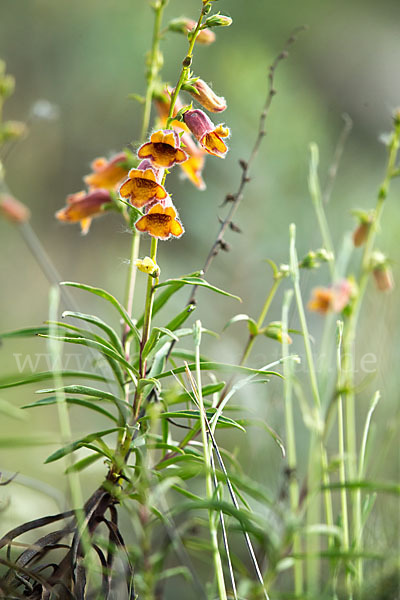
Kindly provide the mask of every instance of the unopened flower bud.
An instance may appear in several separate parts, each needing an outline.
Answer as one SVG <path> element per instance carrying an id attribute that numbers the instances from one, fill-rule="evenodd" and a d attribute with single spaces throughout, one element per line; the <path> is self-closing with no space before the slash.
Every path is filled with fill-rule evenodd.
<path id="1" fill-rule="evenodd" d="M 209 86 L 201 79 L 199 79 L 193 83 L 192 87 L 196 91 L 190 92 L 193 97 L 207 110 L 214 113 L 221 112 L 225 110 L 227 106 L 225 98 L 217 96 Z"/>
<path id="2" fill-rule="evenodd" d="M 394 111 L 394 120 L 395 126 L 400 126 L 400 107 Z"/>
<path id="3" fill-rule="evenodd" d="M 373 270 L 373 274 L 375 282 L 379 290 L 382 291 L 389 292 L 393 290 L 394 286 L 394 280 L 392 270 L 389 266 L 386 266 L 382 268 L 377 268 Z"/>
<path id="4" fill-rule="evenodd" d="M 278 341 L 281 343 L 285 340 L 287 344 L 292 344 L 292 339 L 286 332 L 285 338 L 283 337 L 282 326 L 282 322 L 279 321 L 271 322 L 271 323 L 261 331 L 265 336 Z"/>
<path id="5" fill-rule="evenodd" d="M 371 257 L 371 264 L 373 276 L 378 289 L 381 291 L 390 292 L 394 287 L 394 282 L 392 270 L 389 263 L 388 259 L 383 253 L 379 251 L 374 251 Z"/>
<path id="6" fill-rule="evenodd" d="M 135 266 L 142 272 L 146 273 L 154 278 L 158 278 L 160 274 L 160 267 L 149 257 L 147 256 L 143 259 L 138 259 L 134 261 Z"/>
<path id="7" fill-rule="evenodd" d="M 13 76 L 9 75 L 2 75 L 4 76 L 0 76 L 0 96 L 3 100 L 7 98 L 13 94 L 15 87 L 15 80 Z"/>
<path id="8" fill-rule="evenodd" d="M 359 247 L 363 245 L 367 239 L 371 224 L 369 223 L 361 222 L 358 226 L 354 231 L 352 235 L 353 243 L 355 247 Z"/>
<path id="9" fill-rule="evenodd" d="M 7 194 L 0 194 L 0 214 L 6 219 L 11 222 L 20 224 L 28 221 L 30 217 L 30 212 L 26 205 L 21 202 L 12 196 Z"/>
<path id="10" fill-rule="evenodd" d="M 187 35 L 193 31 L 196 27 L 196 23 L 194 20 L 183 17 L 172 20 L 169 24 L 167 28 L 171 31 Z M 216 38 L 215 33 L 209 29 L 205 28 L 200 30 L 196 38 L 196 42 L 204 45 L 208 45 L 214 42 Z"/>
<path id="11" fill-rule="evenodd" d="M 222 15 L 218 13 L 218 14 L 213 15 L 210 17 L 208 17 L 204 23 L 203 27 L 207 27 L 211 28 L 212 27 L 229 26 L 232 24 L 232 20 L 230 17 Z"/>
<path id="12" fill-rule="evenodd" d="M 315 255 L 318 260 L 322 262 L 329 262 L 333 261 L 334 257 L 332 252 L 324 248 L 320 248 L 315 251 Z"/>
<path id="13" fill-rule="evenodd" d="M 20 138 L 27 133 L 27 129 L 26 125 L 22 122 L 16 121 L 6 121 L 0 128 L 0 144 L 11 140 Z"/>

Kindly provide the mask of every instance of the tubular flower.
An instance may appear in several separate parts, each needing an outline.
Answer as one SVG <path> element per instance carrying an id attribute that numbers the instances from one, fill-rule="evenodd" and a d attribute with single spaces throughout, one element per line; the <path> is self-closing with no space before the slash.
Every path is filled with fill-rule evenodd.
<path id="1" fill-rule="evenodd" d="M 127 160 L 126 154 L 122 152 L 112 157 L 109 161 L 103 157 L 97 158 L 91 163 L 92 173 L 84 177 L 85 183 L 91 188 L 113 189 L 127 176 L 129 169 L 125 167 Z"/>
<path id="2" fill-rule="evenodd" d="M 227 107 L 227 102 L 226 104 L 225 98 L 217 96 L 211 88 L 202 79 L 198 79 L 193 85 L 193 87 L 196 91 L 191 92 L 191 94 L 195 100 L 201 104 L 205 109 L 211 112 L 215 113 L 224 111 Z"/>
<path id="3" fill-rule="evenodd" d="M 119 193 L 122 198 L 128 198 L 132 205 L 138 208 L 141 208 L 151 202 L 156 201 L 163 200 L 167 197 L 167 193 L 165 189 L 161 184 L 157 182 L 157 176 L 155 171 L 151 168 L 139 169 L 131 169 L 129 172 L 128 178 L 122 185 L 119 190 Z"/>
<path id="4" fill-rule="evenodd" d="M 30 212 L 27 206 L 12 196 L 7 194 L 0 194 L 0 215 L 2 216 L 10 222 L 19 224 L 24 223 L 28 221 L 30 217 Z"/>
<path id="5" fill-rule="evenodd" d="M 142 159 L 149 158 L 154 166 L 162 168 L 169 168 L 176 164 L 182 163 L 187 159 L 187 155 L 180 147 L 180 139 L 178 133 L 172 130 L 160 130 L 151 135 L 150 141 L 141 146 L 138 151 L 138 157 Z"/>
<path id="6" fill-rule="evenodd" d="M 184 176 L 188 178 L 199 190 L 205 190 L 206 186 L 202 176 L 202 172 L 204 167 L 206 151 L 197 145 L 188 133 L 184 133 L 181 139 L 184 146 L 185 150 L 189 156 L 188 160 L 181 164 L 180 167 L 182 169 Z"/>
<path id="7" fill-rule="evenodd" d="M 91 224 L 92 218 L 104 214 L 104 205 L 113 201 L 109 190 L 103 189 L 96 189 L 87 193 L 83 191 L 74 194 L 67 197 L 67 206 L 58 211 L 55 216 L 59 220 L 64 222 L 73 223 L 80 222 L 82 233 L 84 236 L 88 232 Z"/>
<path id="8" fill-rule="evenodd" d="M 228 137 L 230 133 L 229 129 L 220 125 L 216 127 L 205 113 L 199 109 L 184 112 L 184 119 L 186 124 L 204 149 L 210 154 L 223 158 L 225 157 L 228 149 L 222 138 Z"/>
<path id="9" fill-rule="evenodd" d="M 135 224 L 136 228 L 141 232 L 147 232 L 153 237 L 165 240 L 169 239 L 171 236 L 179 238 L 184 232 L 182 225 L 177 218 L 177 214 L 175 209 L 172 205 L 164 207 L 159 203 L 157 203 L 142 217 Z"/>
<path id="10" fill-rule="evenodd" d="M 329 287 L 321 287 L 313 289 L 312 297 L 308 304 L 308 309 L 323 314 L 330 312 L 340 312 L 349 304 L 353 291 L 353 286 L 350 281 L 345 279 Z"/>

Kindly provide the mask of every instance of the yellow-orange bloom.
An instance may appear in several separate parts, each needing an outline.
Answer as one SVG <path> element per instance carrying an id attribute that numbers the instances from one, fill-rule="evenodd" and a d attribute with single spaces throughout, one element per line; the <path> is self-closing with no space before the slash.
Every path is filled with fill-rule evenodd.
<path id="1" fill-rule="evenodd" d="M 323 314 L 330 312 L 341 312 L 349 303 L 353 293 L 354 287 L 350 281 L 346 279 L 344 279 L 330 287 L 320 287 L 313 289 L 312 296 L 308 304 L 308 309 Z"/>
<path id="2" fill-rule="evenodd" d="M 165 207 L 158 203 L 151 208 L 148 212 L 136 222 L 135 227 L 141 232 L 147 232 L 153 237 L 165 240 L 169 239 L 171 236 L 179 238 L 184 232 L 182 225 L 178 219 L 177 221 L 177 214 L 175 208 L 172 206 Z"/>
<path id="3" fill-rule="evenodd" d="M 215 126 L 206 114 L 201 109 L 197 109 L 184 112 L 184 119 L 186 124 L 204 149 L 210 154 L 223 158 L 224 158 L 228 149 L 222 138 L 228 138 L 230 133 L 229 129 L 221 125 Z"/>
<path id="4" fill-rule="evenodd" d="M 119 193 L 122 198 L 128 198 L 132 205 L 138 208 L 141 208 L 147 204 L 156 200 L 162 200 L 167 197 L 167 193 L 164 187 L 160 184 L 157 181 L 156 175 L 153 169 L 149 168 L 144 170 L 138 169 L 133 169 L 129 172 L 128 179 L 124 182 L 120 188 Z"/>
<path id="5" fill-rule="evenodd" d="M 91 165 L 93 172 L 83 178 L 85 182 L 90 188 L 114 189 L 127 175 L 129 170 L 126 166 L 127 158 L 125 153 L 120 153 L 108 160 L 104 157 L 96 158 Z"/>
<path id="6" fill-rule="evenodd" d="M 149 158 L 153 165 L 160 168 L 169 168 L 176 164 L 180 164 L 187 160 L 187 155 L 180 147 L 180 139 L 178 133 L 172 130 L 160 130 L 151 135 L 150 141 L 141 146 L 138 151 L 138 157 L 142 159 Z"/>
<path id="7" fill-rule="evenodd" d="M 55 215 L 57 219 L 63 222 L 73 223 L 80 222 L 82 233 L 84 236 L 88 232 L 91 224 L 92 218 L 104 214 L 104 205 L 113 201 L 109 190 L 103 189 L 96 189 L 88 193 L 82 191 L 74 194 L 67 197 L 67 206 L 59 210 Z"/>
<path id="8" fill-rule="evenodd" d="M 0 194 L 0 213 L 4 218 L 13 223 L 24 223 L 28 221 L 30 217 L 30 212 L 27 206 L 12 196 L 8 194 Z"/>

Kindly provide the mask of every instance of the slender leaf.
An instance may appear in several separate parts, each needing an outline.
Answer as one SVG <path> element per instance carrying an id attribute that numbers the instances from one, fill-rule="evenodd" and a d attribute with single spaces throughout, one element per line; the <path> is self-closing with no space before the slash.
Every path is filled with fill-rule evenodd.
<path id="1" fill-rule="evenodd" d="M 69 466 L 65 471 L 66 475 L 72 472 L 79 472 L 83 470 L 95 462 L 101 459 L 101 455 L 97 454 L 93 454 L 86 457 Z"/>
<path id="2" fill-rule="evenodd" d="M 82 313 L 78 312 L 66 311 L 62 314 L 62 318 L 66 318 L 68 317 L 77 319 L 82 320 L 100 328 L 107 334 L 111 343 L 116 350 L 121 354 L 123 354 L 123 348 L 120 340 L 117 334 L 114 329 L 102 320 L 96 316 Z"/>
<path id="3" fill-rule="evenodd" d="M 241 298 L 214 286 L 209 283 L 201 277 L 188 277 L 190 276 L 179 279 L 170 279 L 160 283 L 154 287 L 159 288 L 166 286 L 174 286 L 180 283 L 184 285 L 190 285 L 203 287 L 222 295 L 235 299 L 241 302 Z"/>
<path id="4" fill-rule="evenodd" d="M 108 292 L 102 289 L 79 283 L 66 281 L 59 284 L 64 286 L 74 287 L 94 294 L 106 300 L 114 306 L 117 310 L 127 325 L 128 325 L 132 332 L 136 337 L 139 342 L 141 337 L 137 328 L 123 306 L 120 303 L 117 299 Z"/>
<path id="5" fill-rule="evenodd" d="M 56 394 L 59 392 L 63 392 L 64 394 L 81 395 L 92 397 L 111 402 L 117 407 L 124 420 L 131 410 L 131 406 L 127 402 L 108 392 L 87 386 L 75 385 L 67 385 L 59 388 L 51 388 L 38 390 L 36 394 Z"/>
<path id="6" fill-rule="evenodd" d="M 115 432 L 120 430 L 121 428 L 118 427 L 110 429 L 101 431 L 90 434 L 71 443 L 64 447 L 59 449 L 48 457 L 45 461 L 45 464 L 56 461 L 84 446 L 89 447 L 88 445 L 92 442 L 107 435 Z M 93 450 L 100 451 L 95 446 L 90 446 Z"/>
<path id="7" fill-rule="evenodd" d="M 177 329 L 186 321 L 196 308 L 196 304 L 190 304 L 187 306 L 167 324 L 165 327 L 171 331 L 175 331 Z"/>
<path id="8" fill-rule="evenodd" d="M 90 339 L 86 338 L 77 338 L 73 337 L 61 336 L 43 335 L 42 337 L 49 339 L 55 339 L 61 341 L 59 342 L 71 343 L 88 347 L 98 351 L 102 354 L 107 356 L 113 359 L 118 362 L 137 377 L 139 376 L 139 373 L 129 362 L 110 347 Z"/>
<path id="9" fill-rule="evenodd" d="M 180 411 L 170 411 L 162 413 L 161 412 L 159 416 L 162 418 L 176 419 L 178 418 L 193 419 L 200 419 L 200 414 L 199 410 L 182 410 Z M 245 432 L 244 427 L 234 420 L 224 416 L 220 416 L 218 420 L 218 425 L 237 428 Z M 213 410 L 211 411 L 206 411 L 207 417 L 209 419 L 213 416 L 214 412 Z"/>
<path id="10" fill-rule="evenodd" d="M 258 327 L 256 321 L 252 318 L 246 314 L 237 314 L 228 321 L 224 327 L 223 330 L 227 329 L 229 326 L 237 322 L 244 321 L 248 322 L 248 329 L 252 336 L 257 335 L 258 331 Z"/>
<path id="11" fill-rule="evenodd" d="M 41 327 L 26 328 L 13 331 L 0 334 L 0 339 L 14 338 L 27 337 L 35 337 L 40 334 L 48 333 L 49 329 L 48 326 L 39 326 Z"/>
<path id="12" fill-rule="evenodd" d="M 0 389 L 15 387 L 22 385 L 50 380 L 54 378 L 54 374 L 53 370 L 48 372 L 43 372 L 24 376 L 20 374 L 5 378 L 0 379 Z M 107 382 L 110 380 L 99 374 L 76 371 L 61 371 L 57 374 L 62 378 L 77 377 L 86 379 L 90 379 L 103 382 Z"/>
<path id="13" fill-rule="evenodd" d="M 255 374 L 272 375 L 284 378 L 280 373 L 272 371 L 268 371 L 260 369 L 254 369 L 236 365 L 205 361 L 200 363 L 200 369 L 203 370 L 222 371 L 246 374 Z M 159 379 L 167 377 L 172 375 L 181 373 L 186 371 L 186 366 L 181 366 L 171 370 L 162 373 L 155 377 Z M 187 365 L 190 371 L 196 371 L 196 367 L 195 363 Z"/>
<path id="14" fill-rule="evenodd" d="M 79 405 L 102 414 L 117 423 L 117 419 L 109 412 L 97 404 L 84 399 L 67 397 L 66 396 L 65 401 L 68 404 Z M 38 407 L 57 404 L 58 400 L 56 396 L 51 396 L 53 397 L 44 398 L 32 403 L 22 406 L 21 409 L 33 408 Z M 93 400 L 97 400 L 94 397 Z"/>

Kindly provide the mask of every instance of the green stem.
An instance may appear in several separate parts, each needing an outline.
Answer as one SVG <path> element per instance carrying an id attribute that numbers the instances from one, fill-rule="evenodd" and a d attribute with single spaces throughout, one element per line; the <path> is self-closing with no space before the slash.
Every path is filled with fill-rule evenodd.
<path id="1" fill-rule="evenodd" d="M 272 286 L 266 299 L 258 320 L 257 323 L 257 329 L 261 328 L 263 324 L 270 306 L 282 279 L 281 277 L 275 278 Z M 250 333 L 239 364 L 241 366 L 245 365 L 249 357 L 255 341 L 257 335 Z M 219 401 L 217 405 L 218 407 L 220 405 L 230 390 L 234 381 L 235 377 L 233 375 L 227 383 L 221 394 Z"/>
<path id="2" fill-rule="evenodd" d="M 206 491 L 207 499 L 211 502 L 214 497 L 211 459 L 206 420 L 206 416 L 202 394 L 201 372 L 200 365 L 201 322 L 197 321 L 195 325 L 195 350 L 196 378 L 197 396 L 199 408 L 202 443 L 203 447 L 204 463 L 206 474 Z M 214 511 L 210 508 L 209 513 L 209 525 L 213 556 L 214 565 L 219 595 L 219 600 L 227 600 L 227 596 L 226 591 L 222 563 L 218 545 L 218 534 L 215 519 Z"/>
<path id="3" fill-rule="evenodd" d="M 328 262 L 332 280 L 334 280 L 336 275 L 335 270 L 334 249 L 329 228 L 324 209 L 320 185 L 318 175 L 319 153 L 317 144 L 312 143 L 310 147 L 311 156 L 310 160 L 309 177 L 309 189 L 312 201 L 315 209 L 322 238 L 325 249 L 332 255 Z"/>
<path id="4" fill-rule="evenodd" d="M 142 356 L 145 345 L 149 337 L 151 325 L 152 312 L 154 299 L 154 291 L 155 287 L 158 283 L 158 279 L 148 275 L 146 298 L 145 302 L 144 321 L 140 346 L 139 367 L 140 378 L 144 378 L 146 375 L 146 361 Z M 136 391 L 133 407 L 134 420 L 137 420 L 139 413 L 143 395 L 141 391 L 140 392 Z M 153 237 L 152 237 L 151 242 L 150 257 L 156 264 L 157 260 L 157 251 L 158 239 Z"/>
<path id="5" fill-rule="evenodd" d="M 168 129 L 173 119 L 173 114 L 175 105 L 180 91 L 182 86 L 185 82 L 191 66 L 194 46 L 199 32 L 202 24 L 202 20 L 204 15 L 203 8 L 198 20 L 196 27 L 191 35 L 188 51 L 182 65 L 182 67 L 179 78 L 172 95 L 171 100 L 169 112 L 166 127 Z"/>
<path id="6" fill-rule="evenodd" d="M 343 541 L 342 545 L 344 553 L 349 552 L 349 525 L 347 501 L 346 476 L 345 445 L 345 435 L 344 414 L 342 393 L 339 393 L 337 401 L 338 403 L 338 442 L 339 458 L 340 462 L 339 467 L 339 480 L 342 485 L 340 494 L 342 518 Z M 343 327 L 343 322 L 337 321 L 337 367 L 338 389 L 341 390 L 342 378 L 342 349 Z M 349 600 L 353 599 L 352 577 L 349 569 L 346 568 L 346 584 Z"/>
<path id="7" fill-rule="evenodd" d="M 400 119 L 397 117 L 391 142 L 389 146 L 389 153 L 384 178 L 380 187 L 374 216 L 365 245 L 363 254 L 360 278 L 358 284 L 358 294 L 354 302 L 351 314 L 346 324 L 343 339 L 343 353 L 342 368 L 345 378 L 344 395 L 346 410 L 346 436 L 348 459 L 348 471 L 350 480 L 355 480 L 357 473 L 356 465 L 357 443 L 357 438 L 355 408 L 354 379 L 354 346 L 358 322 L 362 304 L 369 280 L 371 257 L 374 247 L 376 237 L 383 211 L 384 203 L 389 191 L 390 183 L 396 171 L 396 163 L 399 150 L 400 138 Z M 353 505 L 353 539 L 356 540 L 361 527 L 361 496 L 352 491 Z M 356 574 L 357 584 L 361 589 L 363 582 L 362 565 L 364 559 L 358 558 L 356 564 Z M 361 552 L 361 548 L 355 548 L 355 551 Z"/>
<path id="8" fill-rule="evenodd" d="M 286 290 L 282 308 L 282 355 L 283 361 L 285 421 L 287 449 L 287 456 L 289 472 L 289 491 L 291 511 L 293 516 L 298 515 L 299 505 L 299 489 L 297 477 L 297 461 L 292 399 L 293 385 L 293 360 L 289 360 L 288 337 L 288 329 L 289 309 L 293 294 L 293 290 Z M 294 571 L 295 593 L 297 599 L 303 597 L 303 589 L 304 585 L 302 561 L 296 558 L 294 565 Z M 297 530 L 293 534 L 293 552 L 296 556 L 302 553 L 301 539 Z"/>
<path id="9" fill-rule="evenodd" d="M 325 487 L 324 495 L 326 519 L 328 526 L 333 527 L 333 513 L 331 491 L 325 486 L 329 486 L 328 463 L 326 450 L 323 444 L 321 422 L 321 405 L 316 373 L 311 346 L 310 339 L 300 287 L 300 280 L 297 254 L 295 244 L 296 229 L 294 224 L 290 225 L 290 269 L 305 348 L 308 371 L 314 403 L 314 409 L 317 433 L 313 433 L 310 443 L 310 479 L 308 492 L 312 498 L 318 488 L 319 470 L 321 470 L 322 481 Z M 317 497 L 309 504 L 307 514 L 308 524 L 318 523 L 319 509 L 319 501 Z M 315 593 L 318 586 L 318 572 L 314 564 L 308 563 L 308 576 L 311 593 Z M 320 542 L 317 536 L 309 536 L 310 541 L 308 551 L 310 555 L 318 551 Z M 314 454 L 318 447 L 319 452 L 315 458 Z M 333 544 L 333 539 L 329 536 L 329 543 Z"/>
<path id="10" fill-rule="evenodd" d="M 152 45 L 150 53 L 150 65 L 147 72 L 147 87 L 144 106 L 141 136 L 141 142 L 145 139 L 149 127 L 152 101 L 153 97 L 155 80 L 159 72 L 158 54 L 159 50 L 159 44 L 161 37 L 160 33 L 163 13 L 164 8 L 166 4 L 166 0 L 159 0 L 153 7 L 155 13 L 155 17 L 153 31 Z"/>

